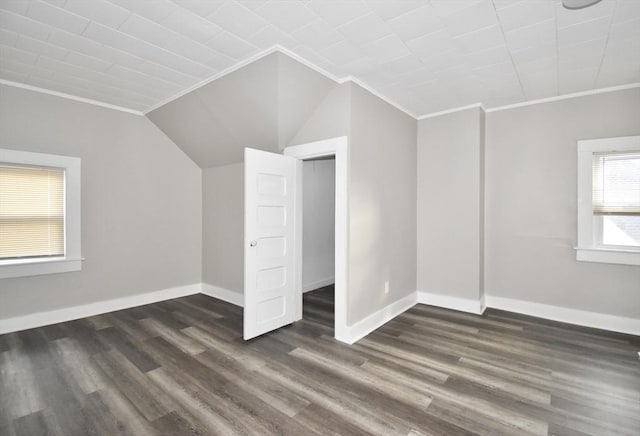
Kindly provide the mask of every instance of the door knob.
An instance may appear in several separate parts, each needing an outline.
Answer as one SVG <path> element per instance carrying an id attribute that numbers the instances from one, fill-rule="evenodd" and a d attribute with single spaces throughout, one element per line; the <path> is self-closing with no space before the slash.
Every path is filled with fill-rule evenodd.
<path id="1" fill-rule="evenodd" d="M 257 242 L 256 240 L 252 240 L 250 243 L 250 247 L 254 247 L 257 246 Z"/>

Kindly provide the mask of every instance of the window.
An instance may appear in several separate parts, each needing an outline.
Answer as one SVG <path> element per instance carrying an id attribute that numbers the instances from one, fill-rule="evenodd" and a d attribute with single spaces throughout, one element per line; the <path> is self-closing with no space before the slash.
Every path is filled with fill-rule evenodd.
<path id="1" fill-rule="evenodd" d="M 640 136 L 582 141 L 578 141 L 578 236 L 577 259 L 587 261 L 640 265 Z"/>
<path id="2" fill-rule="evenodd" d="M 81 270 L 80 241 L 80 159 L 71 157 L 6 150 L 0 149 L 0 279 L 5 278 Z"/>

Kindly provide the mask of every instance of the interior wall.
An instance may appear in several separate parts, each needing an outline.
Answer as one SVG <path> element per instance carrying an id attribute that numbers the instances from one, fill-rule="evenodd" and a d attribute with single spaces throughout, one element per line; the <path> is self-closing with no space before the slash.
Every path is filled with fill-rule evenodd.
<path id="1" fill-rule="evenodd" d="M 203 205 L 203 249 L 202 266 L 204 283 L 242 294 L 244 293 L 244 163 L 237 163 L 203 170 L 202 181 Z"/>
<path id="2" fill-rule="evenodd" d="M 416 291 L 416 157 L 417 123 L 414 119 L 357 85 L 349 84 L 351 88 L 351 109 L 349 155 L 349 222 L 348 325 L 352 325 Z"/>
<path id="3" fill-rule="evenodd" d="M 576 221 L 577 209 L 577 140 L 640 135 L 640 89 L 636 88 L 487 113 L 486 158 L 486 291 L 489 295 L 640 319 L 640 267 L 576 261 L 575 247 L 577 234 Z"/>
<path id="4" fill-rule="evenodd" d="M 201 282 L 202 248 L 202 185 L 200 168 L 146 118 L 31 91 L 0 85 L 0 148 L 74 156 L 82 158 L 81 171 L 82 256 L 86 258 L 82 266 L 83 271 L 0 280 L 0 319 L 96 302 L 179 286 L 195 284 Z"/>
<path id="5" fill-rule="evenodd" d="M 483 111 L 479 108 L 465 110 L 418 121 L 417 158 L 417 286 L 420 291 L 479 301 L 483 291 L 483 248 L 484 118 Z"/>
<path id="6" fill-rule="evenodd" d="M 303 236 L 302 279 L 303 291 L 310 291 L 334 283 L 335 273 L 335 160 L 331 159 L 306 161 L 303 162 Z"/>

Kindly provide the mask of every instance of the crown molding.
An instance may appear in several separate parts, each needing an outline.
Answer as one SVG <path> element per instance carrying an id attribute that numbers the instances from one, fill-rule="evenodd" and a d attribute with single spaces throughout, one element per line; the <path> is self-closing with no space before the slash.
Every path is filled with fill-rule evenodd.
<path id="1" fill-rule="evenodd" d="M 538 104 L 558 101 L 580 97 L 593 95 L 630 89 L 638 88 L 640 87 L 640 83 L 633 83 L 630 84 L 584 91 L 556 96 L 552 97 L 528 101 L 507 105 L 490 108 L 486 109 L 486 112 L 494 112 L 511 109 Z"/>
<path id="2" fill-rule="evenodd" d="M 0 79 L 0 84 L 23 89 L 59 97 L 96 106 L 107 108 L 140 116 L 144 116 L 144 113 L 138 110 L 133 109 L 107 103 L 74 95 L 51 90 L 8 80 Z"/>
<path id="3" fill-rule="evenodd" d="M 486 112 L 486 110 L 482 104 L 483 103 L 477 103 L 471 104 L 437 112 L 431 113 L 417 117 L 417 120 L 422 120 L 440 116 L 470 109 L 479 108 Z"/>

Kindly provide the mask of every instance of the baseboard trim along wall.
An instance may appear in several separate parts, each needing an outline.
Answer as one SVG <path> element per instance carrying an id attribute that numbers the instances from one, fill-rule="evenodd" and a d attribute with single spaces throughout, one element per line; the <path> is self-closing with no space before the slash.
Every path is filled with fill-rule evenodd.
<path id="1" fill-rule="evenodd" d="M 640 335 L 640 319 L 631 318 L 574 309 L 521 300 L 486 295 L 486 299 L 488 307 L 560 322 L 605 330 L 635 335 Z"/>
<path id="2" fill-rule="evenodd" d="M 442 294 L 419 291 L 417 293 L 417 302 L 420 303 L 469 313 L 476 314 L 482 314 L 485 309 L 484 295 L 482 299 L 478 300 L 455 297 Z"/>
<path id="3" fill-rule="evenodd" d="M 203 282 L 201 289 L 201 293 L 208 296 L 216 298 L 234 305 L 242 307 L 244 306 L 244 297 L 243 293 L 237 292 L 220 287 L 204 283 Z"/>
<path id="4" fill-rule="evenodd" d="M 201 293 L 201 283 L 181 286 L 103 301 L 43 312 L 39 312 L 21 316 L 4 319 L 0 319 L 0 334 L 14 332 L 78 319 L 102 314 L 180 297 Z"/>
<path id="5" fill-rule="evenodd" d="M 345 334 L 335 338 L 348 344 L 352 344 L 388 322 L 412 307 L 417 303 L 417 296 L 416 291 L 412 293 L 359 321 L 352 325 L 347 327 Z"/>
<path id="6" fill-rule="evenodd" d="M 302 288 L 304 293 L 308 292 L 328 286 L 335 283 L 335 279 L 333 276 L 327 278 L 312 282 L 307 284 L 303 284 Z"/>

